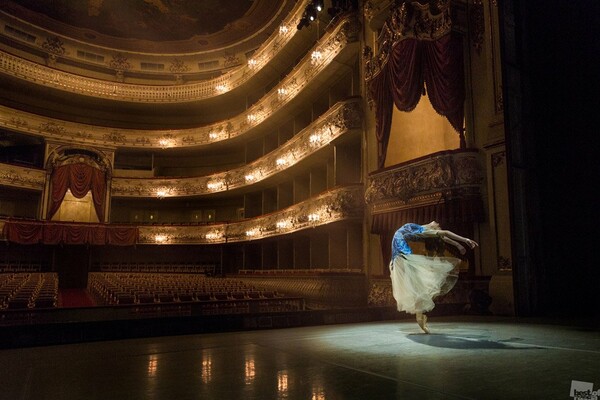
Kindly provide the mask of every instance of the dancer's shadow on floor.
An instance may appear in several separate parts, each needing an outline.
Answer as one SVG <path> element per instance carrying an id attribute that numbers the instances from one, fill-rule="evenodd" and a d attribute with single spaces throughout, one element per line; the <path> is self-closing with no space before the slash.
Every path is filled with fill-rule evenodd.
<path id="1" fill-rule="evenodd" d="M 497 349 L 512 350 L 535 349 L 540 349 L 540 347 L 525 345 L 515 345 L 512 343 L 504 343 L 504 340 L 495 341 L 476 336 L 470 337 L 466 337 L 444 334 L 437 334 L 408 334 L 407 338 L 412 341 L 418 343 L 434 347 L 450 348 L 455 349 Z M 511 342 L 522 340 L 518 338 L 512 338 L 507 340 Z"/>

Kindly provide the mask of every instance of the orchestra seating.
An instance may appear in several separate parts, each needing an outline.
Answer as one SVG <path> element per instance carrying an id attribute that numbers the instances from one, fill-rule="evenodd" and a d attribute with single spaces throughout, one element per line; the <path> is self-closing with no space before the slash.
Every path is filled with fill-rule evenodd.
<path id="1" fill-rule="evenodd" d="M 116 263 L 118 262 L 111 263 L 105 262 L 97 265 L 96 270 L 103 272 L 129 272 L 152 273 L 189 273 L 210 275 L 214 275 L 216 268 L 215 264 L 191 263 Z"/>
<path id="2" fill-rule="evenodd" d="M 56 273 L 0 273 L 0 309 L 29 309 L 52 308 L 57 307 L 58 295 L 58 278 Z"/>
<path id="3" fill-rule="evenodd" d="M 28 272 L 40 272 L 42 269 L 42 264 L 38 262 L 24 262 L 17 260 L 12 261 L 4 261 L 0 262 L 0 273 L 8 273 L 13 272 L 17 273 Z"/>
<path id="4" fill-rule="evenodd" d="M 265 275 L 263 276 L 272 275 L 284 276 L 293 275 L 307 275 L 330 274 L 335 274 L 339 275 L 348 274 L 361 274 L 364 272 L 359 268 L 312 268 L 310 269 L 242 269 L 238 271 L 238 275 Z"/>
<path id="5" fill-rule="evenodd" d="M 208 302 L 269 299 L 282 299 L 282 295 L 273 291 L 262 291 L 249 284 L 244 283 L 239 280 L 226 278 L 215 278 L 197 274 L 133 273 L 90 272 L 88 282 L 88 290 L 98 301 L 107 305 L 168 303 L 185 302 Z"/>

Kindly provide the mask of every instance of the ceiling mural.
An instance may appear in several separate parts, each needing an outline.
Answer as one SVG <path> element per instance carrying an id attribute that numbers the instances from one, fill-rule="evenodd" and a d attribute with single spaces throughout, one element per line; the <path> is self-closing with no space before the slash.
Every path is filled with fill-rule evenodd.
<path id="1" fill-rule="evenodd" d="M 279 27 L 280 23 L 294 8 L 299 0 L 0 0 L 0 21 L 39 38 L 57 36 L 81 44 L 120 51 L 153 54 L 178 54 L 216 51 L 234 53 L 243 53 L 256 48 Z"/>
<path id="2" fill-rule="evenodd" d="M 209 0 L 80 0 L 56 0 L 50 1 L 28 0 L 11 0 L 15 3 L 28 10 L 42 15 L 65 24 L 90 30 L 106 36 L 154 41 L 172 41 L 187 40 L 194 36 L 213 34 L 222 30 L 248 13 L 253 5 L 254 0 L 235 0 L 231 1 Z"/>

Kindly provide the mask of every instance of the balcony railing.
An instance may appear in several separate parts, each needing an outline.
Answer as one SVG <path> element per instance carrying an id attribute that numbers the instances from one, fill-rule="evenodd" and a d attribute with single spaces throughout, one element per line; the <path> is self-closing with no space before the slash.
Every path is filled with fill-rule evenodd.
<path id="1" fill-rule="evenodd" d="M 173 77 L 180 74 L 184 77 L 204 72 L 217 72 L 235 63 L 236 69 L 251 75 L 257 66 L 262 66 L 283 51 L 285 47 L 298 32 L 295 28 L 309 0 L 296 1 L 286 0 L 266 7 L 259 5 L 258 14 L 264 14 L 267 9 L 271 9 L 271 18 L 252 32 L 250 36 L 234 33 L 240 40 L 238 44 L 232 44 L 230 34 L 223 32 L 211 36 L 209 46 L 198 46 L 199 35 L 182 41 L 160 43 L 141 40 L 110 41 L 113 46 L 108 47 L 94 40 L 83 43 L 74 37 L 55 34 L 46 29 L 25 23 L 15 16 L 10 3 L 6 11 L 0 14 L 0 26 L 10 26 L 16 24 L 21 35 L 7 34 L 6 29 L 3 34 L 20 43 L 21 50 L 28 52 L 35 59 L 39 59 L 40 54 L 46 54 L 49 60 L 65 60 L 65 64 L 69 64 L 81 67 L 79 74 L 95 76 L 98 68 L 104 68 L 108 73 L 123 70 L 127 73 L 134 73 L 139 77 L 141 73 L 145 79 L 153 79 L 153 73 L 142 67 L 144 63 L 161 64 L 166 68 L 155 74 L 164 76 L 171 73 Z M 252 68 L 247 64 L 239 65 L 240 60 L 245 60 L 247 51 L 254 49 Z M 205 70 L 195 65 L 200 59 L 204 62 L 215 62 L 217 67 Z M 102 61 L 88 61 L 77 52 L 91 53 L 95 58 L 100 57 Z M 115 56 L 116 51 L 124 65 L 119 65 Z M 36 37 L 36 41 L 28 41 L 22 36 Z M 61 68 L 61 63 L 53 63 L 53 68 Z M 86 70 L 89 65 L 95 66 L 91 71 Z M 76 34 L 86 34 L 75 28 Z M 238 72 L 230 69 L 231 73 Z"/>
<path id="2" fill-rule="evenodd" d="M 243 221 L 205 225 L 121 225 L 91 224 L 26 220 L 26 221 L 0 219 L 0 238 L 7 241 L 11 236 L 17 243 L 45 243 L 49 238 L 53 244 L 58 243 L 61 236 L 76 241 L 71 244 L 104 244 L 118 243 L 123 245 L 144 244 L 212 244 L 249 241 L 287 234 L 344 220 L 362 218 L 364 205 L 362 184 L 336 188 L 279 211 Z M 43 233 L 44 225 L 52 225 L 53 238 Z M 4 225 L 13 224 L 12 234 L 8 235 Z M 37 236 L 33 239 L 32 232 L 37 232 Z M 69 234 L 72 230 L 77 235 Z M 100 237 L 99 233 L 105 236 Z"/>
<path id="3" fill-rule="evenodd" d="M 484 178 L 478 152 L 473 149 L 461 149 L 449 151 L 443 151 L 374 172 L 369 176 L 365 193 L 365 199 L 373 217 L 372 232 L 377 233 L 387 230 L 392 230 L 407 222 L 416 222 L 425 223 L 435 219 L 443 223 L 470 222 L 481 220 L 483 215 L 481 195 L 481 190 Z"/>
<path id="4" fill-rule="evenodd" d="M 112 195 L 119 197 L 164 197 L 195 196 L 227 191 L 255 184 L 290 168 L 304 159 L 326 147 L 336 139 L 353 130 L 361 127 L 362 116 L 359 98 L 339 103 L 293 138 L 280 147 L 255 161 L 238 168 L 224 172 L 206 176 L 187 178 L 114 178 L 112 182 Z"/>
<path id="5" fill-rule="evenodd" d="M 252 78 L 257 71 L 271 59 L 266 49 L 255 56 L 256 64 L 246 65 L 214 79 L 196 83 L 176 85 L 143 85 L 104 81 L 57 70 L 26 60 L 0 50 L 0 72 L 36 84 L 92 97 L 123 101 L 145 103 L 176 103 L 198 101 L 220 96 L 240 86 Z M 356 39 L 358 24 L 354 15 L 346 15 L 339 23 L 319 40 L 313 50 L 287 78 L 269 94 L 273 97 L 278 94 L 277 89 L 288 88 L 287 97 L 295 95 L 302 88 L 302 82 L 307 81 L 323 69 L 348 42 Z M 290 29 L 285 35 L 287 43 L 293 34 Z M 270 46 L 281 47 L 281 43 L 273 42 Z M 319 53 L 319 57 L 313 56 Z"/>
<path id="6" fill-rule="evenodd" d="M 200 177 L 170 178 L 113 178 L 111 186 L 111 195 L 118 197 L 160 197 L 197 196 L 241 188 L 262 181 L 288 169 L 310 156 L 320 151 L 342 136 L 362 126 L 362 115 L 359 99 L 357 98 L 339 103 L 286 143 L 268 154 L 251 163 L 229 171 Z M 43 190 L 46 179 L 46 171 L 14 165 L 0 163 L 0 185 L 39 190 Z"/>
<path id="7" fill-rule="evenodd" d="M 46 179 L 46 171 L 44 170 L 8 164 L 0 163 L 0 185 L 28 189 L 43 190 Z"/>
<path id="8" fill-rule="evenodd" d="M 238 222 L 199 226 L 183 226 L 165 225 L 139 226 L 139 243 L 154 244 L 204 244 L 238 242 L 255 240 L 282 235 L 335 222 L 349 219 L 362 218 L 364 206 L 362 185 L 337 188 L 277 212 L 262 216 Z"/>
<path id="9" fill-rule="evenodd" d="M 161 148 L 205 146 L 239 137 L 258 127 L 261 123 L 274 115 L 311 84 L 315 77 L 336 59 L 349 42 L 356 40 L 357 21 L 348 16 L 338 23 L 329 33 L 324 36 L 290 73 L 290 74 L 253 106 L 244 112 L 227 120 L 200 127 L 185 129 L 160 130 L 119 129 L 69 122 L 36 115 L 5 107 L 0 106 L 0 125 L 15 131 L 47 138 L 83 144 L 102 145 L 113 147 L 146 148 Z M 320 54 L 314 58 L 312 54 Z M 2 56 L 0 50 L 0 62 Z"/>

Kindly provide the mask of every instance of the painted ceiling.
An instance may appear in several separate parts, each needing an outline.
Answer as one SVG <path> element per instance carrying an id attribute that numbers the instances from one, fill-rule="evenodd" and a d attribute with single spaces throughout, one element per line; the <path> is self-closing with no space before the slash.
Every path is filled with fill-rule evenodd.
<path id="1" fill-rule="evenodd" d="M 2 11 L 45 30 L 91 44 L 107 46 L 117 49 L 135 50 L 136 46 L 149 47 L 154 50 L 169 51 L 159 47 L 174 43 L 180 45 L 186 42 L 192 46 L 224 46 L 240 42 L 259 32 L 274 21 L 283 18 L 290 8 L 292 0 L 0 0 Z"/>

